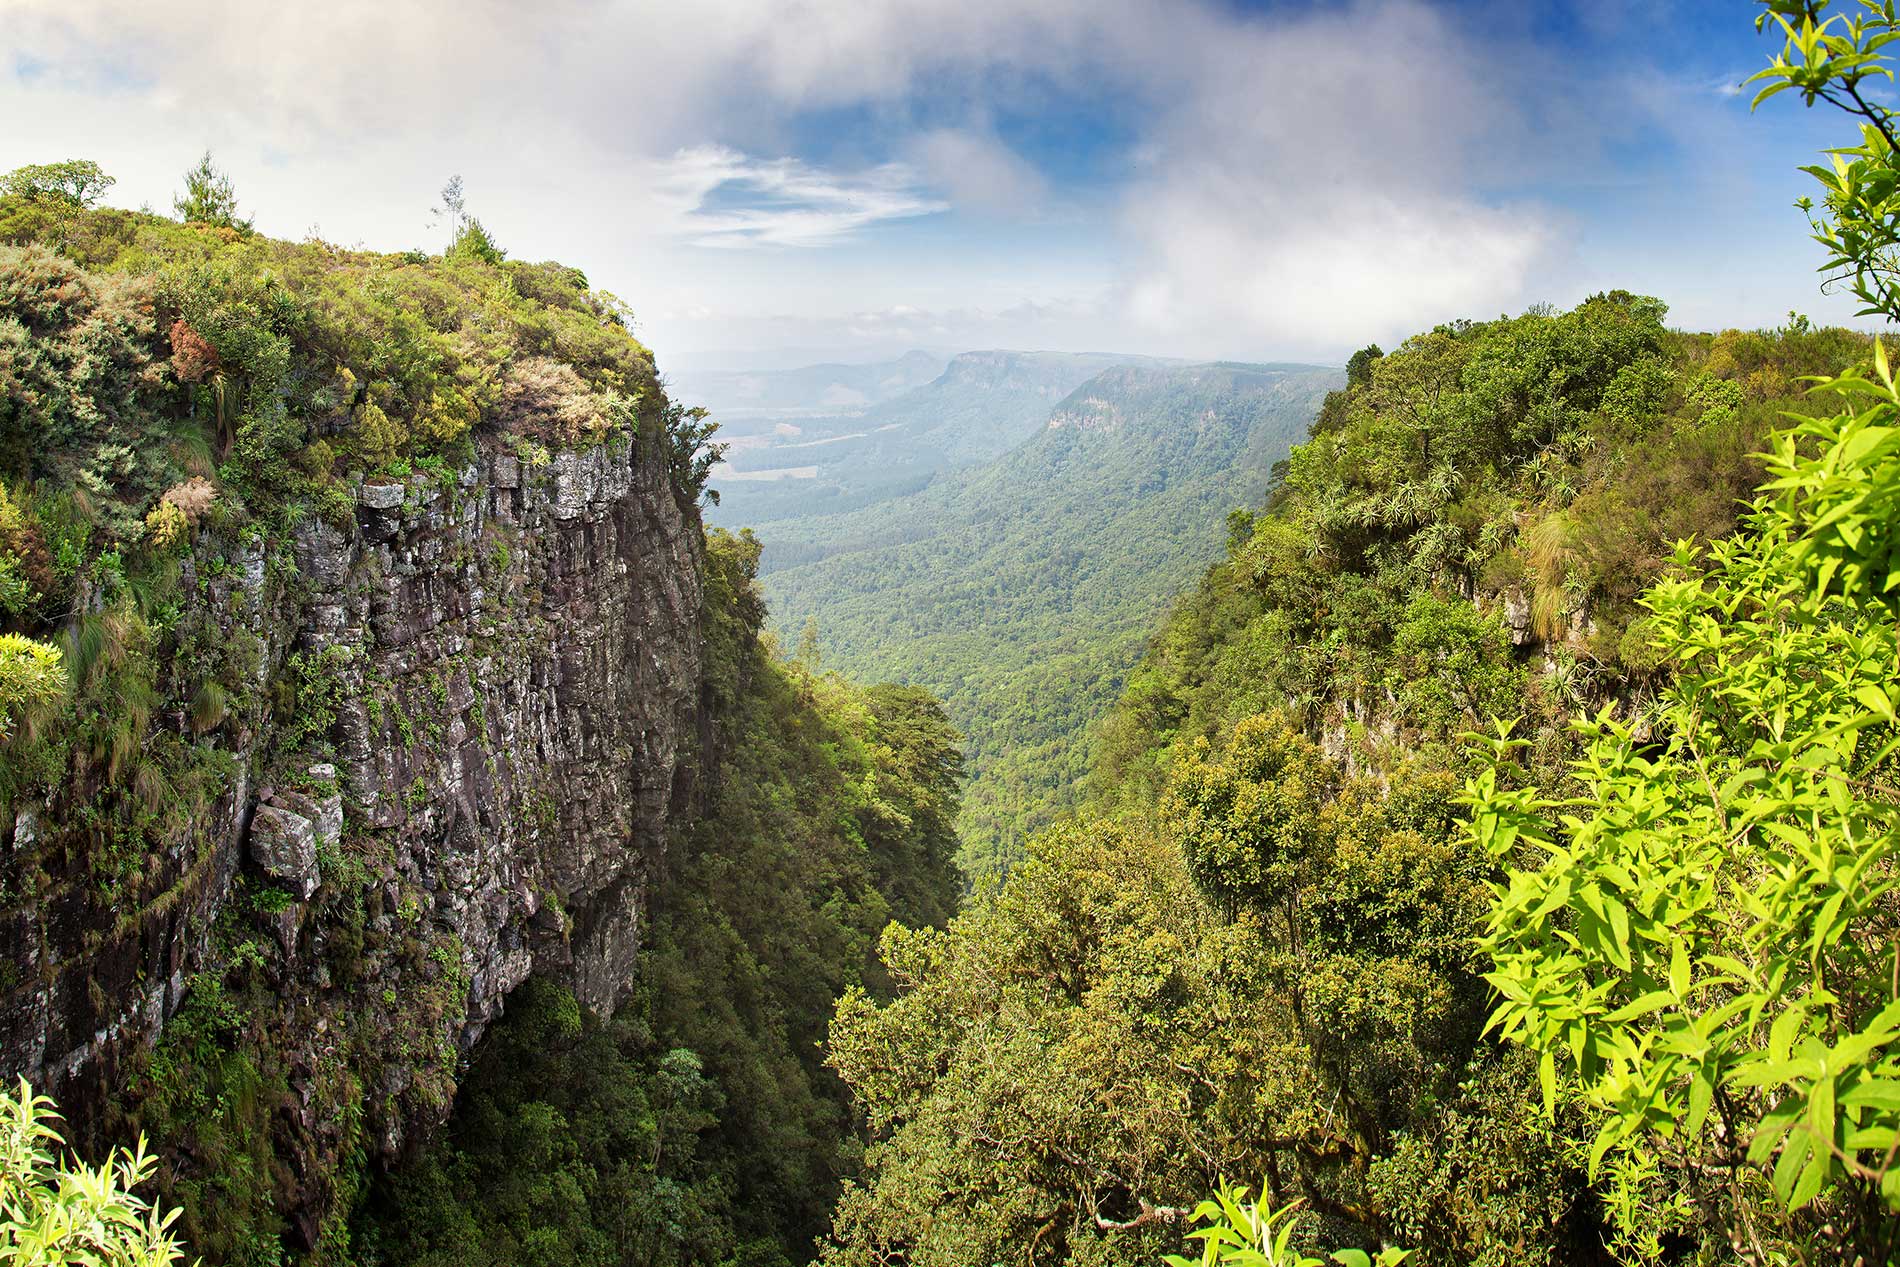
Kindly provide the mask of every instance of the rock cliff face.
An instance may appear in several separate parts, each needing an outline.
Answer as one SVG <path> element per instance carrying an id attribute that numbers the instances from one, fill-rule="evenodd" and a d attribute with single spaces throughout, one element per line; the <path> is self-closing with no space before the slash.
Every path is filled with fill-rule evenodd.
<path id="1" fill-rule="evenodd" d="M 645 894 L 672 817 L 687 803 L 701 673 L 699 524 L 677 502 L 658 435 L 520 460 L 506 443 L 486 439 L 467 469 L 361 486 L 352 523 L 306 517 L 285 541 L 242 530 L 196 549 L 185 566 L 201 636 L 241 662 L 239 698 L 222 718 L 179 666 L 159 726 L 216 756 L 207 788 L 184 816 L 164 856 L 134 859 L 106 874 L 83 780 L 59 803 L 26 806 L 0 834 L 0 1077 L 26 1076 L 56 1094 L 84 1135 L 117 1134 L 243 1077 L 278 1205 L 307 1245 L 336 1211 L 339 1174 L 378 1154 L 390 1157 L 447 1111 L 459 1060 L 518 983 L 538 972 L 568 980 L 585 1003 L 605 1010 L 619 1002 L 641 942 Z M 179 1183 L 216 1170 L 201 1132 L 169 1164 Z M 253 1007 L 219 1010 L 236 980 L 253 981 Z"/>

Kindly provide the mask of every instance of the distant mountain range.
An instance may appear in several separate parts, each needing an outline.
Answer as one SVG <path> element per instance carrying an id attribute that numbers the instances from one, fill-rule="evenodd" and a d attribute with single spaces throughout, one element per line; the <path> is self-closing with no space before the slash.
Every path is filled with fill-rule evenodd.
<path id="1" fill-rule="evenodd" d="M 761 419 L 769 424 L 795 418 L 846 415 L 872 406 L 929 383 L 945 370 L 946 357 L 915 350 L 893 360 L 861 364 L 828 363 L 773 370 L 704 370 L 673 373 L 668 389 L 676 398 L 710 409 L 730 435 L 749 435 Z"/>
<path id="2" fill-rule="evenodd" d="M 953 357 L 931 380 L 858 410 L 770 415 L 713 412 L 730 447 L 725 465 L 714 476 L 723 500 L 710 516 L 715 523 L 756 525 L 856 509 L 923 489 L 938 474 L 995 458 L 1032 436 L 1055 404 L 1097 373 L 1118 364 L 1167 364 L 1154 359 L 1112 355 L 978 350 Z M 816 386 L 837 366 L 790 372 L 784 382 Z M 877 367 L 845 367 L 883 370 L 893 378 L 910 359 Z"/>
<path id="3" fill-rule="evenodd" d="M 864 413 L 879 424 L 827 444 L 758 446 L 741 454 L 741 474 L 791 454 L 821 452 L 814 475 L 719 483 L 727 497 L 714 522 L 757 525 L 765 542 L 764 585 L 776 625 L 789 641 L 814 619 L 825 664 L 856 678 L 915 682 L 937 693 L 968 737 L 973 779 L 963 815 L 966 860 L 979 871 L 1014 859 L 1022 839 L 1067 805 L 1086 763 L 1087 724 L 1109 704 L 1165 606 L 1221 552 L 1224 513 L 1262 502 L 1275 464 L 1302 437 L 1327 392 L 1344 384 L 1341 371 L 1305 365 L 1180 364 L 1145 359 L 988 352 L 956 357 L 937 379 Z M 750 495 L 761 487 L 787 491 L 774 503 Z M 892 489 L 892 472 L 907 472 L 909 486 Z"/>

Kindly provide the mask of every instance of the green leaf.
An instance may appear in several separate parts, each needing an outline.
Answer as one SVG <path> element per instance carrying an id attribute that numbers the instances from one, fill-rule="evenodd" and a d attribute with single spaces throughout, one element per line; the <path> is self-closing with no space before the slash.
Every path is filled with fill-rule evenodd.
<path id="1" fill-rule="evenodd" d="M 1646 993 L 1630 1003 L 1608 1015 L 1605 1020 L 1612 1023 L 1626 1023 L 1670 1006 L 1678 1001 L 1676 994 L 1666 990 L 1655 990 Z"/>
<path id="2" fill-rule="evenodd" d="M 1689 1115 L 1686 1125 L 1686 1131 L 1692 1137 L 1700 1133 L 1712 1103 L 1713 1085 L 1705 1073 L 1698 1072 L 1691 1082 L 1689 1093 Z"/>
<path id="3" fill-rule="evenodd" d="M 1677 999 L 1684 999 L 1689 991 L 1691 979 L 1690 961 L 1686 939 L 1679 937 L 1675 940 L 1671 953 L 1670 968 L 1670 987 Z"/>
<path id="4" fill-rule="evenodd" d="M 1900 1114 L 1900 1081 L 1876 1077 L 1858 1083 L 1840 1096 L 1841 1103 L 1848 1106 L 1873 1108 L 1886 1112 Z"/>

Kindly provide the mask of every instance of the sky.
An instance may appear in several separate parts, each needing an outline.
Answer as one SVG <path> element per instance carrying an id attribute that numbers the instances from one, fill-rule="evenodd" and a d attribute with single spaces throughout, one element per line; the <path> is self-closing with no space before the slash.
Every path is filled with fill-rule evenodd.
<path id="1" fill-rule="evenodd" d="M 382 249 L 441 248 L 446 230 L 430 213 L 448 176 L 462 175 L 469 207 L 511 257 L 567 261 L 628 303 L 663 369 L 754 368 L 999 346 L 1339 364 L 1350 351 L 1463 317 L 1484 318 L 1619 287 L 1663 297 L 1683 328 L 1774 325 L 1791 311 L 1846 322 L 1852 302 L 1819 293 L 1818 252 L 1793 201 L 1812 183 L 1797 167 L 1855 134 L 1847 119 L 1784 94 L 1752 114 L 1741 84 L 1778 47 L 1755 33 L 1750 0 L 1285 0 L 330 0 L 0 1 L 0 168 L 83 156 L 118 178 L 108 202 L 168 211 L 184 172 L 208 147 L 263 232 Z"/>

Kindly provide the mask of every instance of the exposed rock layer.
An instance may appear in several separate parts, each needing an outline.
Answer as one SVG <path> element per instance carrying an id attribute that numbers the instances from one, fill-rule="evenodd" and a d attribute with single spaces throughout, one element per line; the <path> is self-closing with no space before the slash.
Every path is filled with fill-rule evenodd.
<path id="1" fill-rule="evenodd" d="M 249 1037 L 274 1095 L 272 1141 L 293 1221 L 309 1242 L 330 1210 L 335 1168 L 352 1152 L 392 1154 L 447 1109 L 456 1061 L 532 972 L 565 978 L 589 1006 L 611 1009 L 632 979 L 649 879 L 683 790 L 700 680 L 698 523 L 677 504 L 657 438 L 558 453 L 537 469 L 496 444 L 460 473 L 362 486 L 352 525 L 304 518 L 290 541 L 200 542 L 186 577 L 222 637 L 244 648 L 255 702 L 197 736 L 183 706 L 158 724 L 223 752 L 221 786 L 160 856 L 104 879 L 83 798 L 22 808 L 0 836 L 0 1077 L 25 1076 L 58 1095 L 83 1134 L 114 1129 L 129 1079 L 199 973 L 234 937 L 265 933 L 274 1004 Z"/>

